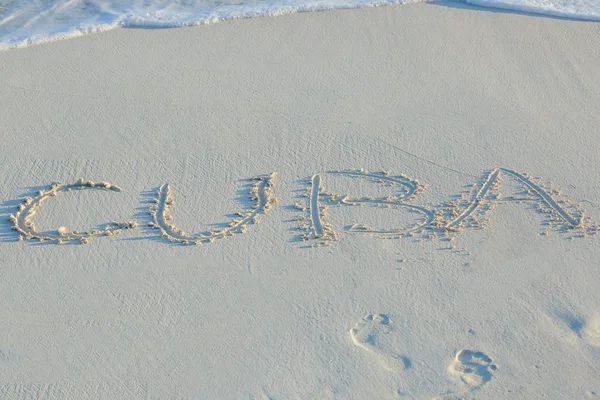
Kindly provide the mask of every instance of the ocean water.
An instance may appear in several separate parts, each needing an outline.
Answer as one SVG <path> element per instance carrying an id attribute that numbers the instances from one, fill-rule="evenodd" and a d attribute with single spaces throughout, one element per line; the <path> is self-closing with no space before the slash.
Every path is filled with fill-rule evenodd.
<path id="1" fill-rule="evenodd" d="M 122 27 L 176 27 L 205 24 L 229 19 L 276 15 L 288 13 L 343 8 L 355 8 L 415 2 L 420 0 L 173 0 L 169 1 L 163 0 L 0 0 L 0 50 L 29 45 Z M 480 6 L 500 8 L 584 20 L 600 21 L 600 0 L 464 0 L 465 2 Z"/>

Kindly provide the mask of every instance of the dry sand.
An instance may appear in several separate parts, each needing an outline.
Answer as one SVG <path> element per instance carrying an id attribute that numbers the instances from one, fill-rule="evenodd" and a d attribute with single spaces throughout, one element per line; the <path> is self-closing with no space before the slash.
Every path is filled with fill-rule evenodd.
<path id="1" fill-rule="evenodd" d="M 600 72 L 600 28 L 598 24 L 463 7 L 453 2 L 299 14 L 169 30 L 122 30 L 0 53 L 0 215 L 0 288 L 4 301 L 0 311 L 0 398 L 215 399 L 576 398 L 600 397 L 600 236 L 594 233 L 600 218 Z M 485 185 L 490 172 L 499 174 L 477 208 L 454 234 L 432 229 L 407 237 L 400 230 L 428 217 L 395 202 L 460 216 Z M 45 199 L 32 218 L 37 233 L 74 240 L 21 241 L 9 220 L 25 196 L 37 197 L 40 189 Z M 81 244 L 73 231 L 101 230 L 110 221 L 140 225 Z M 97 190 L 83 183 L 49 194 L 51 182 L 71 184 L 81 178 L 118 185 L 123 191 Z M 565 214 L 512 172 L 527 173 Z M 192 241 L 202 236 L 208 239 L 198 247 L 169 242 L 169 237 Z M 275 171 L 274 189 L 268 194 L 265 175 Z M 373 173 L 352 178 L 346 172 L 363 168 Z M 343 204 L 324 193 L 349 195 Z M 585 227 L 571 230 L 584 211 Z M 167 182 L 171 198 L 156 192 Z M 385 170 L 400 183 L 383 180 Z M 169 214 L 148 215 L 169 206 Z M 404 201 L 413 188 L 417 198 Z"/>

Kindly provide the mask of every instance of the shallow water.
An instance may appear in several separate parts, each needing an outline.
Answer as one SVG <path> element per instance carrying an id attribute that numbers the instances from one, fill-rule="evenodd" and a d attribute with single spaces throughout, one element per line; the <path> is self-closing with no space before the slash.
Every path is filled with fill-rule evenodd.
<path id="1" fill-rule="evenodd" d="M 346 8 L 356 8 L 391 4 L 412 3 L 420 0 L 178 0 L 174 1 L 154 0 L 33 0 L 26 1 L 11 0 L 0 0 L 0 49 L 19 47 L 65 38 L 122 27 L 176 27 L 205 24 L 230 19 L 277 15 L 296 12 Z M 468 3 L 483 6 L 495 7 L 576 19 L 600 21 L 600 1 L 594 0 L 464 0 Z"/>

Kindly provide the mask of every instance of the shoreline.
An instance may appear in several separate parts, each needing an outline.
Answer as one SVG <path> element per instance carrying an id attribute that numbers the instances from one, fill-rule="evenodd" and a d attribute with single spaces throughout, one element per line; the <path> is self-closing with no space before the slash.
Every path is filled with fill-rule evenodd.
<path id="1" fill-rule="evenodd" d="M 210 10 L 210 14 L 203 17 L 190 17 L 186 20 L 170 22 L 163 17 L 157 17 L 152 13 L 148 13 L 144 16 L 122 16 L 125 20 L 116 20 L 111 23 L 106 23 L 98 25 L 87 23 L 82 26 L 71 27 L 71 30 L 52 34 L 44 38 L 40 33 L 28 38 L 12 39 L 8 42 L 0 42 L 0 51 L 6 51 L 52 43 L 58 41 L 72 39 L 92 34 L 97 34 L 119 29 L 172 29 L 188 27 L 196 27 L 238 20 L 264 18 L 291 15 L 300 13 L 323 12 L 341 10 L 356 10 L 392 6 L 399 6 L 423 3 L 452 8 L 466 9 L 531 16 L 545 18 L 569 20 L 583 22 L 600 22 L 600 15 L 586 14 L 579 12 L 561 10 L 556 8 L 545 9 L 540 7 L 523 4 L 503 4 L 498 2 L 487 4 L 485 0 L 402 0 L 398 3 L 382 1 L 380 3 L 366 4 L 329 5 L 319 4 L 281 5 L 272 9 L 258 11 L 250 9 L 244 11 L 243 7 L 235 10 L 226 8 Z M 0 22 L 5 23 L 10 22 L 15 16 L 9 16 Z M 197 10 L 202 14 L 206 14 L 209 10 Z"/>

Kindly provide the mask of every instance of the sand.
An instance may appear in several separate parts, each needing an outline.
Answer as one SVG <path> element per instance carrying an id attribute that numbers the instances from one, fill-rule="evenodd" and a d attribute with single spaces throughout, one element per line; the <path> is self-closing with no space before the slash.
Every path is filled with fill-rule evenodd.
<path id="1" fill-rule="evenodd" d="M 596 234 L 600 216 L 600 112 L 600 25 L 441 3 L 298 14 L 168 30 L 120 30 L 0 53 L 0 124 L 2 128 L 0 160 L 0 288 L 5 303 L 0 312 L 0 398 L 206 399 L 591 398 L 600 396 L 600 235 Z"/>

